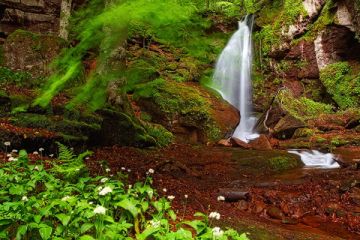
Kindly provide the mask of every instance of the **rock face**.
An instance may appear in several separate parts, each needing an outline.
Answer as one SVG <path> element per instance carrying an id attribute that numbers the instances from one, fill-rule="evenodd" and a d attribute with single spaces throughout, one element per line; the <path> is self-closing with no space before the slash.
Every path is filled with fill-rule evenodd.
<path id="1" fill-rule="evenodd" d="M 59 30 L 59 25 L 61 4 L 61 0 L 2 0 L 0 3 L 0 35 L 6 36 L 10 34 L 15 30 L 20 28 L 39 33 L 44 33 L 57 34 Z M 74 0 L 73 3 L 73 8 L 75 8 L 84 2 L 83 0 Z"/>
<path id="2" fill-rule="evenodd" d="M 8 37 L 3 46 L 4 60 L 5 66 L 13 70 L 18 70 L 25 71 L 31 73 L 33 77 L 37 77 L 44 76 L 48 74 L 50 70 L 48 66 L 51 61 L 58 55 L 62 47 L 64 47 L 64 42 L 59 38 L 54 36 L 46 35 L 40 35 L 36 34 L 26 31 L 21 30 L 17 30 Z"/>

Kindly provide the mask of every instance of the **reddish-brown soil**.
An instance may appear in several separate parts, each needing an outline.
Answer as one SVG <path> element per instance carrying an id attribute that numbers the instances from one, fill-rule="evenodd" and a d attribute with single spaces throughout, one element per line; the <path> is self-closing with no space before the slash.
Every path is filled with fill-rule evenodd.
<path id="1" fill-rule="evenodd" d="M 236 160 L 232 152 L 225 148 L 183 145 L 172 145 L 164 149 L 143 150 L 125 147 L 111 147 L 96 150 L 94 156 L 86 161 L 93 174 L 105 174 L 104 169 L 109 166 L 113 175 L 124 168 L 132 170 L 128 173 L 130 182 L 140 181 L 146 177 L 145 173 L 151 168 L 155 169 L 154 180 L 154 185 L 160 195 L 174 195 L 173 207 L 177 210 L 179 218 L 190 218 L 195 212 L 200 211 L 207 213 L 214 211 L 220 212 L 223 219 L 215 224 L 224 225 L 229 225 L 244 231 L 249 231 L 253 233 L 253 239 L 337 239 L 360 239 L 360 194 L 360 171 L 353 168 L 333 170 L 297 170 L 287 173 L 273 175 L 254 171 L 253 166 L 239 167 L 240 157 Z M 250 193 L 250 199 L 232 203 L 216 201 L 219 193 L 224 188 L 236 191 L 245 191 Z M 267 235 L 266 231 L 270 231 L 271 235 Z M 234 150 L 245 152 L 246 156 L 246 150 Z M 269 154 L 264 150 L 263 155 Z M 187 200 L 184 195 L 190 196 Z"/>

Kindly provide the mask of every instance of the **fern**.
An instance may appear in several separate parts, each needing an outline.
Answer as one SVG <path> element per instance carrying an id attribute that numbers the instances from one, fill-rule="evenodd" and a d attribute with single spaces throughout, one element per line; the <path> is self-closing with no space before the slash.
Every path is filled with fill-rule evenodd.
<path id="1" fill-rule="evenodd" d="M 92 152 L 91 151 L 87 151 L 76 156 L 71 149 L 64 145 L 58 142 L 57 143 L 57 144 L 59 148 L 59 155 L 58 160 L 54 162 L 54 166 L 52 170 L 52 172 L 59 175 L 63 178 L 69 181 L 74 181 L 81 177 L 83 175 L 87 174 L 87 170 L 83 160 L 84 160 L 84 158 L 92 154 Z"/>

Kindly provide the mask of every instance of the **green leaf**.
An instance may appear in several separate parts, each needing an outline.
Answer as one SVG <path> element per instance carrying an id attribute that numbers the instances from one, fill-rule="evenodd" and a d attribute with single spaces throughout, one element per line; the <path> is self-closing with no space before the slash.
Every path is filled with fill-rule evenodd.
<path id="1" fill-rule="evenodd" d="M 57 214 L 56 216 L 61 222 L 64 226 L 67 226 L 71 218 L 69 215 L 66 215 L 62 213 L 61 214 Z"/>
<path id="2" fill-rule="evenodd" d="M 0 226 L 5 225 L 11 224 L 13 221 L 10 219 L 1 219 L 0 222 Z"/>
<path id="3" fill-rule="evenodd" d="M 89 223 L 85 223 L 81 226 L 80 231 L 82 234 L 86 232 L 91 229 L 94 225 L 94 224 Z"/>
<path id="4" fill-rule="evenodd" d="M 22 226 L 18 227 L 16 235 L 16 240 L 20 240 L 22 239 L 22 235 L 23 236 L 26 234 L 28 226 L 26 225 L 20 225 Z"/>
<path id="5" fill-rule="evenodd" d="M 168 213 L 170 217 L 173 221 L 175 221 L 177 217 L 174 211 L 173 210 L 169 210 Z"/>
<path id="6" fill-rule="evenodd" d="M 137 234 L 136 236 L 138 240 L 146 240 L 147 238 L 160 230 L 160 228 L 149 227 L 145 229 L 141 234 Z"/>
<path id="7" fill-rule="evenodd" d="M 46 240 L 50 238 L 52 232 L 52 228 L 49 226 L 45 224 L 41 224 L 39 230 L 40 235 L 43 240 Z"/>
<path id="8" fill-rule="evenodd" d="M 92 236 L 88 235 L 83 235 L 85 236 L 82 236 L 78 239 L 81 240 L 95 240 Z"/>
<path id="9" fill-rule="evenodd" d="M 35 223 L 38 223 L 39 224 L 42 218 L 42 216 L 40 215 L 35 215 L 34 218 Z"/>
<path id="10" fill-rule="evenodd" d="M 9 192 L 12 195 L 23 195 L 24 191 L 24 187 L 21 185 L 14 185 L 10 187 Z"/>
<path id="11" fill-rule="evenodd" d="M 136 208 L 136 203 L 134 203 L 135 201 L 136 200 L 132 199 L 134 201 L 130 201 L 130 200 L 126 198 L 127 199 L 124 199 L 118 203 L 116 205 L 121 207 L 130 212 L 135 219 L 139 213 L 139 211 L 137 207 Z"/>

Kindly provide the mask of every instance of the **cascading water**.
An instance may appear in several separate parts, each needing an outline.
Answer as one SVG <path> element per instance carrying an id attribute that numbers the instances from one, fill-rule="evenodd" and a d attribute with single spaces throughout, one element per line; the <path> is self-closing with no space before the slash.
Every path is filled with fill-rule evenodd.
<path id="1" fill-rule="evenodd" d="M 242 22 L 239 22 L 239 29 L 233 35 L 225 48 L 221 54 L 216 65 L 216 69 L 214 74 L 212 87 L 220 93 L 224 99 L 237 108 L 240 112 L 241 120 L 233 134 L 233 136 L 246 142 L 259 136 L 253 132 L 253 128 L 256 122 L 256 118 L 251 116 L 252 110 L 252 88 L 251 79 L 252 57 L 252 29 L 254 18 L 252 15 L 248 15 Z"/>
<path id="2" fill-rule="evenodd" d="M 332 153 L 323 153 L 319 151 L 315 150 L 290 150 L 287 152 L 300 156 L 302 161 L 305 165 L 306 167 L 313 168 L 339 168 L 340 166 L 336 161 L 335 162 L 336 158 Z"/>

